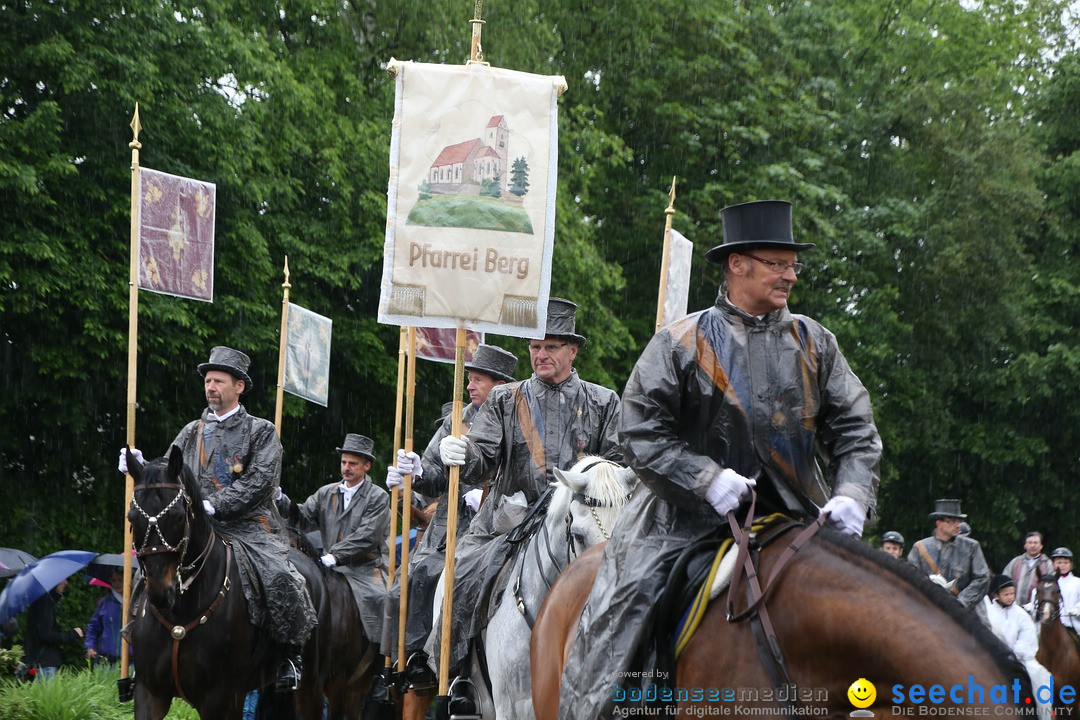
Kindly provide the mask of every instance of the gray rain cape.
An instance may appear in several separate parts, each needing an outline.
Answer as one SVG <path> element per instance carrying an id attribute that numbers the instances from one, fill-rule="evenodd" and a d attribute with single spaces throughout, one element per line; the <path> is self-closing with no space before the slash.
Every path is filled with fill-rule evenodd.
<path id="1" fill-rule="evenodd" d="M 389 509 L 389 495 L 386 490 L 373 484 L 368 476 L 360 484 L 347 507 L 343 508 L 343 495 L 340 482 L 326 484 L 299 505 L 284 495 L 278 506 L 290 519 L 296 519 L 303 531 L 319 530 L 325 554 L 333 554 L 337 563 L 330 569 L 345 576 L 362 620 L 366 638 L 375 643 L 380 642 L 387 585 Z"/>
<path id="2" fill-rule="evenodd" d="M 988 592 L 992 576 L 979 543 L 967 537 L 957 536 L 945 543 L 931 536 L 915 542 L 908 555 L 908 561 L 927 575 L 940 574 L 947 581 L 956 581 L 952 592 L 963 606 L 973 611 L 989 627 L 989 623 L 982 601 Z"/>
<path id="3" fill-rule="evenodd" d="M 289 549 L 281 534 L 282 523 L 273 499 L 280 483 L 282 449 L 274 425 L 266 420 L 249 415 L 241 404 L 238 412 L 219 423 L 208 407 L 201 418 L 185 426 L 172 443 L 183 451 L 184 462 L 194 473 L 205 497 L 215 508 L 213 519 L 217 531 L 233 542 L 243 581 L 243 589 L 253 624 L 267 626 L 274 641 L 284 645 L 302 645 L 317 621 L 304 579 L 288 560 Z"/>
<path id="4" fill-rule="evenodd" d="M 875 505 L 881 447 L 867 392 L 841 355 L 834 336 L 816 321 L 780 308 L 759 320 L 738 310 L 721 297 L 715 306 L 670 324 L 655 335 L 636 364 L 624 391 L 619 436 L 625 460 L 643 481 L 616 522 L 563 673 L 559 718 L 597 718 L 613 716 L 613 687 L 630 667 L 653 619 L 654 606 L 682 549 L 716 534 L 725 521 L 703 498 L 712 481 L 725 467 L 757 481 L 759 508 L 808 519 L 833 495 L 844 495 L 859 501 L 871 514 Z M 829 461 L 829 482 L 816 461 L 816 449 Z"/>
<path id="5" fill-rule="evenodd" d="M 430 440 L 422 456 L 423 471 L 420 478 L 413 477 L 413 490 L 427 497 L 437 498 L 436 511 L 420 540 L 410 553 L 408 578 L 409 586 L 405 639 L 406 659 L 414 652 L 422 649 L 432 628 L 434 615 L 433 604 L 439 579 L 444 571 L 448 512 L 447 498 L 448 484 L 448 468 L 440 461 L 439 442 L 452 431 L 452 419 L 448 414 Z M 394 577 L 388 594 L 383 632 L 383 652 L 397 662 L 397 641 L 400 606 L 400 571 Z M 458 534 L 466 533 L 474 513 L 461 501 L 458 510 Z M 469 403 L 463 411 L 462 421 L 464 430 L 468 430 L 479 408 Z M 459 484 L 459 496 L 473 488 Z"/>
<path id="6" fill-rule="evenodd" d="M 485 500 L 466 534 L 458 539 L 455 557 L 455 580 L 452 614 L 450 666 L 452 671 L 467 654 L 469 641 L 480 633 L 487 621 L 486 602 L 498 573 L 514 548 L 505 535 L 520 519 L 508 497 L 521 491 L 527 504 L 535 503 L 553 479 L 553 468 L 568 469 L 582 456 L 597 455 L 621 463 L 621 454 L 615 440 L 619 414 L 619 397 L 614 391 L 580 379 L 575 369 L 569 378 L 558 385 L 551 385 L 534 376 L 528 380 L 494 387 L 472 423 L 466 456 L 460 477 L 467 484 L 477 484 L 487 477 L 495 476 Z M 441 622 L 436 622 L 425 649 L 435 661 L 441 637 Z"/>

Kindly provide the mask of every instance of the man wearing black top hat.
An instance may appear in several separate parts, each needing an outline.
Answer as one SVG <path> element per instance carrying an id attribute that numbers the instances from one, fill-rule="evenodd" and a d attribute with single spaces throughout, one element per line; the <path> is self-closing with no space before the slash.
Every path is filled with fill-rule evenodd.
<path id="1" fill-rule="evenodd" d="M 280 535 L 282 524 L 274 500 L 280 486 L 282 447 L 272 422 L 249 415 L 239 399 L 254 386 L 248 372 L 250 357 L 237 350 L 219 345 L 211 350 L 209 361 L 197 367 L 203 378 L 207 406 L 200 419 L 186 425 L 171 444 L 182 450 L 184 462 L 197 478 L 204 497 L 204 510 L 213 517 L 216 530 L 233 541 L 242 571 L 243 589 L 254 624 L 268 626 L 272 640 L 284 648 L 287 655 L 276 684 L 280 690 L 295 690 L 301 677 L 300 652 L 317 620 L 303 578 L 288 559 L 288 547 Z M 126 455 L 121 449 L 119 470 L 127 472 Z M 132 451 L 141 461 L 141 452 Z"/>
<path id="2" fill-rule="evenodd" d="M 406 627 L 405 649 L 410 680 L 417 691 L 425 691 L 433 687 L 434 681 L 423 648 L 433 625 L 433 603 L 438 582 L 444 569 L 446 540 L 448 473 L 439 453 L 440 441 L 452 431 L 451 402 L 421 457 L 398 449 L 398 466 L 388 468 L 387 487 L 394 488 L 402 483 L 401 466 L 415 470 L 412 489 L 427 496 L 438 497 L 436 512 L 422 539 L 410 555 L 408 605 Z M 514 354 L 498 346 L 480 344 L 466 365 L 470 402 L 463 408 L 462 427 L 466 433 L 493 388 L 513 381 L 518 359 Z M 387 653 L 396 659 L 398 617 L 400 597 L 400 588 L 395 580 L 390 592 L 384 629 Z M 458 532 L 463 533 L 467 531 L 483 492 L 483 488 L 461 485 L 460 492 L 463 497 L 458 514 Z"/>
<path id="3" fill-rule="evenodd" d="M 489 595 L 496 576 L 513 548 L 504 535 L 523 517 L 518 511 L 536 502 L 554 478 L 553 468 L 568 469 L 582 457 L 593 454 L 618 462 L 622 458 L 615 438 L 620 400 L 614 391 L 580 379 L 572 364 L 580 349 L 587 345 L 586 338 L 576 332 L 577 304 L 555 297 L 549 299 L 544 338 L 529 341 L 529 352 L 533 375 L 527 380 L 494 388 L 464 437 L 447 436 L 439 443 L 442 463 L 461 467 L 460 482 L 475 485 L 490 479 L 487 496 L 466 534 L 459 538 L 456 549 L 450 661 L 452 671 L 467 654 L 469 641 L 480 633 L 486 621 L 485 613 L 476 611 Z M 441 622 L 436 622 L 428 643 L 428 654 L 435 656 L 441 637 Z M 399 460 L 399 470 L 406 471 Z"/>
<path id="4" fill-rule="evenodd" d="M 929 518 L 934 521 L 934 534 L 916 542 L 908 555 L 908 561 L 952 593 L 963 606 L 973 611 L 986 623 L 985 610 L 982 601 L 988 590 L 991 578 L 991 573 L 978 542 L 960 534 L 960 526 L 968 516 L 962 513 L 960 499 L 938 499 Z"/>
<path id="5" fill-rule="evenodd" d="M 350 432 L 335 453 L 340 456 L 340 481 L 324 485 L 301 504 L 297 504 L 284 494 L 277 504 L 284 515 L 296 521 L 303 531 L 319 530 L 324 551 L 320 559 L 323 565 L 345 576 L 348 581 L 368 639 L 377 644 L 381 641 L 383 613 L 387 587 L 389 508 L 389 495 L 383 488 L 374 484 L 368 476 L 373 460 L 373 439 Z"/>
<path id="6" fill-rule="evenodd" d="M 649 629 L 656 624 L 656 602 L 679 555 L 689 545 L 722 532 L 728 513 L 738 510 L 756 486 L 759 512 L 779 511 L 806 520 L 827 512 L 830 526 L 857 537 L 875 506 L 881 449 L 868 393 L 840 353 L 835 336 L 811 318 L 790 312 L 787 301 L 803 266 L 797 255 L 815 246 L 793 241 L 791 203 L 761 200 L 723 209 L 723 243 L 707 252 L 707 259 L 723 266 L 724 280 L 714 306 L 665 326 L 652 338 L 633 370 L 623 393 L 619 437 L 626 463 L 635 470 L 643 484 L 618 517 L 563 672 L 559 718 L 611 717 L 614 706 L 612 684 L 623 683 L 640 648 L 645 675 L 656 668 L 649 645 Z"/>

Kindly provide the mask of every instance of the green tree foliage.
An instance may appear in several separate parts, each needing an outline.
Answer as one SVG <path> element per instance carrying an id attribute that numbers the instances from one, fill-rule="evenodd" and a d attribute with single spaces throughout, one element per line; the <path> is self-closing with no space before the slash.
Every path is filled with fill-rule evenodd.
<path id="1" fill-rule="evenodd" d="M 1060 27 L 1064 0 L 945 3 L 923 0 L 822 3 L 520 1 L 486 3 L 484 58 L 499 67 L 565 76 L 570 90 L 560 99 L 558 187 L 552 293 L 579 303 L 579 328 L 591 341 L 577 361 L 582 376 L 619 389 L 652 330 L 667 189 L 678 175 L 675 226 L 696 244 L 690 307 L 712 304 L 721 274 L 701 258 L 721 237 L 720 208 L 731 203 L 774 197 L 794 202 L 797 236 L 816 243 L 792 306 L 826 322 L 871 392 L 886 448 L 879 512 L 883 523 L 915 538 L 930 529 L 925 517 L 935 497 L 961 496 L 994 566 L 1014 552 L 1025 530 L 1039 526 L 1054 544 L 1075 542 L 1066 513 L 1075 503 L 1076 352 L 1078 139 L 1079 64 Z M 272 416 L 284 259 L 289 257 L 293 302 L 334 319 L 329 408 L 285 398 L 285 484 L 294 495 L 308 493 L 336 472 L 332 449 L 347 430 L 372 435 L 381 460 L 389 459 L 395 402 L 397 330 L 376 323 L 394 87 L 384 68 L 390 58 L 462 64 L 468 58 L 471 5 L 457 0 L 305 0 L 289 4 L 226 0 L 204 4 L 99 2 L 0 6 L 0 103 L 0 414 L 0 503 L 9 513 L 0 540 L 41 554 L 64 547 L 119 550 L 122 507 L 115 455 L 125 436 L 131 112 L 140 103 L 143 166 L 217 183 L 216 299 L 212 305 L 140 293 L 137 444 L 157 456 L 204 403 L 196 367 L 216 343 L 237 346 L 252 354 L 255 389 L 244 402 L 255 415 Z M 452 368 L 423 362 L 418 369 L 417 428 L 425 428 L 450 392 Z M 524 341 L 491 337 L 523 358 L 519 376 L 528 375 Z M 510 192 L 522 189 L 514 162 Z"/>

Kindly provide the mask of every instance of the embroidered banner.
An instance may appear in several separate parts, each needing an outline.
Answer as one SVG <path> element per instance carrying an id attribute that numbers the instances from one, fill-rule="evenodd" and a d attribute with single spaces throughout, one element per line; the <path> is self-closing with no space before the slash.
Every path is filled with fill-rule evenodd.
<path id="1" fill-rule="evenodd" d="M 666 325 L 683 317 L 687 314 L 689 288 L 693 249 L 692 242 L 676 230 L 672 229 L 669 248 L 666 289 L 664 303 L 662 325 Z"/>
<path id="2" fill-rule="evenodd" d="M 216 188 L 213 184 L 143 168 L 139 180 L 139 288 L 159 293 L 209 302 L 213 302 L 215 212 Z"/>
<path id="3" fill-rule="evenodd" d="M 549 290 L 554 232 L 557 155 L 557 98 L 566 85 L 562 77 L 534 75 L 475 64 L 460 66 L 393 62 L 397 72 L 395 113 L 391 143 L 387 225 L 378 320 L 390 324 L 454 329 L 462 322 L 471 329 L 519 337 L 535 337 L 543 334 Z"/>
<path id="4" fill-rule="evenodd" d="M 332 320 L 293 304 L 289 303 L 285 363 L 284 390 L 325 407 L 328 403 L 328 393 Z"/>
<path id="5" fill-rule="evenodd" d="M 439 362 L 454 363 L 456 346 L 456 328 L 435 328 L 415 327 L 416 341 L 416 357 Z M 464 357 L 465 362 L 470 362 L 478 346 L 484 342 L 484 333 L 467 330 L 466 335 L 466 341 Z"/>

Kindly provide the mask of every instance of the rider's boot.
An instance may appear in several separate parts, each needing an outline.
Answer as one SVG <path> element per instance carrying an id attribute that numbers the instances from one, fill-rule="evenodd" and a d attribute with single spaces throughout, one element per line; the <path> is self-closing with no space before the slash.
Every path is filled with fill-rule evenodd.
<path id="1" fill-rule="evenodd" d="M 410 688 L 417 693 L 429 693 L 437 687 L 437 678 L 428 663 L 428 656 L 422 649 L 410 655 L 406 662 L 405 672 Z"/>
<path id="2" fill-rule="evenodd" d="M 295 691 L 299 686 L 301 679 L 302 670 L 301 649 L 299 646 L 290 646 L 285 659 L 281 665 L 279 671 L 274 687 L 276 691 L 283 692 Z"/>

